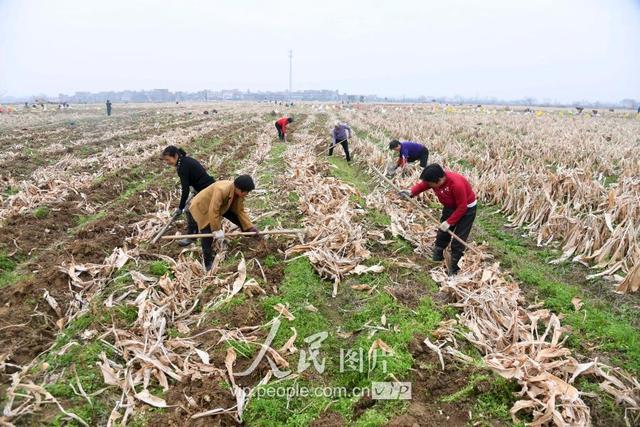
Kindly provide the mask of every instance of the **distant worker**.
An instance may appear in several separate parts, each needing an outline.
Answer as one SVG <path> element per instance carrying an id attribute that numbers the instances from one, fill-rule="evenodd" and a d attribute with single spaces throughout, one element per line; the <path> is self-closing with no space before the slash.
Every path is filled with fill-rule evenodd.
<path id="1" fill-rule="evenodd" d="M 260 238 L 258 230 L 251 222 L 244 208 L 244 198 L 255 189 L 255 185 L 250 175 L 240 175 L 233 181 L 224 180 L 216 182 L 197 194 L 192 201 L 189 210 L 196 222 L 201 234 L 214 234 L 214 236 L 201 238 L 201 242 L 203 254 L 203 263 L 206 271 L 211 271 L 215 255 L 213 251 L 213 240 L 224 240 L 224 233 L 222 226 L 222 217 L 226 218 L 239 227 L 245 232 L 250 231 L 255 233 L 256 238 Z"/>
<path id="2" fill-rule="evenodd" d="M 409 163 L 414 162 L 419 160 L 421 169 L 422 168 L 426 167 L 428 162 L 429 152 L 427 148 L 423 145 L 415 142 L 408 141 L 400 142 L 397 140 L 392 140 L 389 144 L 389 149 L 399 153 L 399 157 L 396 164 L 396 168 L 392 171 L 391 175 L 392 175 L 403 169 Z"/>
<path id="3" fill-rule="evenodd" d="M 286 117 L 286 116 L 281 118 L 275 122 L 275 126 L 278 132 L 278 139 L 286 141 L 286 128 L 288 124 L 293 122 L 293 118 L 291 117 Z"/>
<path id="4" fill-rule="evenodd" d="M 167 146 L 162 153 L 162 159 L 167 165 L 175 167 L 181 183 L 181 196 L 178 208 L 174 211 L 173 216 L 178 218 L 184 211 L 187 221 L 187 234 L 198 234 L 198 229 L 197 224 L 188 210 L 185 210 L 192 187 L 195 195 L 215 182 L 214 178 L 208 174 L 206 170 L 201 163 L 186 154 L 184 149 L 173 146 Z M 193 243 L 194 239 L 182 239 L 177 242 L 181 246 L 188 246 Z"/>
<path id="5" fill-rule="evenodd" d="M 410 197 L 414 197 L 426 190 L 432 189 L 444 207 L 440 218 L 441 222 L 433 250 L 432 258 L 435 262 L 444 260 L 444 251 L 451 242 L 451 264 L 448 270 L 448 275 L 455 275 L 460 269 L 458 264 L 464 253 L 465 246 L 457 240 L 453 240 L 448 231 L 453 232 L 466 243 L 476 216 L 476 197 L 467 179 L 460 174 L 445 170 L 438 164 L 430 164 L 423 171 L 420 177 L 420 181 L 409 190 L 404 190 L 400 194 Z"/>
<path id="6" fill-rule="evenodd" d="M 112 104 L 109 100 L 106 101 L 107 115 L 110 116 L 111 114 L 112 108 Z"/>
<path id="7" fill-rule="evenodd" d="M 337 144 L 341 144 L 345 153 L 346 160 L 349 162 L 351 161 L 348 144 L 348 139 L 350 139 L 352 135 L 352 130 L 347 124 L 343 123 L 337 122 L 334 127 L 332 134 L 332 144 L 329 150 L 328 156 L 332 156 L 333 150 Z"/>

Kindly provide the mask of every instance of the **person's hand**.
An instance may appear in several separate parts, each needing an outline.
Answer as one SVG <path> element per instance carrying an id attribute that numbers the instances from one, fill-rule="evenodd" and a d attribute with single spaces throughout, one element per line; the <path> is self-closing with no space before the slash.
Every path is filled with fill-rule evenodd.
<path id="1" fill-rule="evenodd" d="M 216 240 L 223 240 L 225 235 L 223 229 L 215 231 L 211 234 L 213 234 L 213 238 Z"/>
<path id="2" fill-rule="evenodd" d="M 451 225 L 446 221 L 443 221 L 439 227 L 439 228 L 441 231 L 446 232 L 450 229 Z"/>
<path id="3" fill-rule="evenodd" d="M 255 235 L 254 237 L 259 240 L 260 239 L 263 237 L 260 234 L 258 228 L 254 226 L 247 230 L 254 233 L 255 233 Z"/>
<path id="4" fill-rule="evenodd" d="M 177 208 L 173 213 L 172 217 L 173 216 L 175 218 L 179 217 L 183 212 L 183 209 Z"/>
<path id="5" fill-rule="evenodd" d="M 412 196 L 411 191 L 409 190 L 401 190 L 399 193 L 402 197 L 407 198 L 411 198 Z"/>

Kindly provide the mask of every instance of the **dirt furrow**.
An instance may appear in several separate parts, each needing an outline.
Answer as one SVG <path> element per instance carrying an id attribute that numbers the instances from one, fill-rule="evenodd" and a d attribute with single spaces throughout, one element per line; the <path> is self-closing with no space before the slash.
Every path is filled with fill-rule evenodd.
<path id="1" fill-rule="evenodd" d="M 92 191 L 87 193 L 89 205 L 110 204 L 103 217 L 89 223 L 74 234 L 59 236 L 50 240 L 50 247 L 41 252 L 40 256 L 25 263 L 24 270 L 33 272 L 23 280 L 9 286 L 0 297 L 0 327 L 27 322 L 27 327 L 7 329 L 0 340 L 0 344 L 10 351 L 12 363 L 22 364 L 30 360 L 37 354 L 49 346 L 55 335 L 57 329 L 48 315 L 56 315 L 43 303 L 42 296 L 45 289 L 63 306 L 70 300 L 67 275 L 58 270 L 59 266 L 72 260 L 78 263 L 88 263 L 101 262 L 113 248 L 123 246 L 129 234 L 129 225 L 139 220 L 140 216 L 157 209 L 158 200 L 166 200 L 169 192 L 160 182 L 149 183 L 126 198 L 118 201 L 124 190 L 133 183 L 168 174 L 163 164 L 158 160 L 143 168 L 136 168 L 120 172 L 111 179 L 100 182 L 92 187 Z M 232 138 L 241 126 L 238 122 L 227 124 L 220 130 L 202 136 L 205 138 L 219 138 L 224 141 Z M 72 218 L 73 212 L 67 209 L 59 214 L 61 218 Z M 224 143 L 216 146 L 215 151 L 223 150 Z M 34 247 L 39 244 L 37 236 L 32 242 Z M 36 308 L 44 314 L 33 316 Z M 195 141 L 185 144 L 187 148 Z M 21 224 L 16 228 L 25 229 Z"/>

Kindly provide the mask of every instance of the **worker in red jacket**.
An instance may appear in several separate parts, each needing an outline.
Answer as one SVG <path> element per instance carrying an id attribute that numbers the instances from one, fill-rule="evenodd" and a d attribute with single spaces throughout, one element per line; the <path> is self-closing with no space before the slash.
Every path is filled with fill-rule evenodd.
<path id="1" fill-rule="evenodd" d="M 443 251 L 451 243 L 452 258 L 448 273 L 454 276 L 459 270 L 458 262 L 464 254 L 465 246 L 456 240 L 451 241 L 451 236 L 448 232 L 449 230 L 453 232 L 464 241 L 467 240 L 476 216 L 476 197 L 467 179 L 458 173 L 446 171 L 438 164 L 430 164 L 423 171 L 420 177 L 420 182 L 416 184 L 410 190 L 405 190 L 400 193 L 405 196 L 414 197 L 426 190 L 432 189 L 443 206 L 441 218 L 441 224 L 438 231 L 432 257 L 435 262 L 444 260 Z"/>
<path id="2" fill-rule="evenodd" d="M 286 117 L 286 116 L 281 118 L 275 122 L 275 126 L 278 132 L 278 136 L 280 140 L 286 140 L 286 128 L 289 123 L 293 122 L 293 118 L 291 117 Z"/>

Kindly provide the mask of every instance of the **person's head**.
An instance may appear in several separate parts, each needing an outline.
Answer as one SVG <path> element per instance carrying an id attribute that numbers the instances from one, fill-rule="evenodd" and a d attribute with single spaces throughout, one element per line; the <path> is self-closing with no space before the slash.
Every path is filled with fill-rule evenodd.
<path id="1" fill-rule="evenodd" d="M 181 148 L 172 145 L 168 146 L 163 150 L 161 158 L 167 165 L 172 166 L 176 165 L 180 157 L 186 156 L 186 152 Z"/>
<path id="2" fill-rule="evenodd" d="M 341 124 L 340 122 L 336 122 L 334 127 L 335 129 L 339 129 L 341 125 Z"/>
<path id="3" fill-rule="evenodd" d="M 421 174 L 420 178 L 423 182 L 424 180 L 430 188 L 438 188 L 442 186 L 446 180 L 445 173 L 444 169 L 438 164 L 433 163 L 425 167 Z"/>
<path id="4" fill-rule="evenodd" d="M 293 117 L 288 117 L 287 120 L 288 123 L 292 123 L 294 121 Z"/>
<path id="5" fill-rule="evenodd" d="M 245 197 L 247 194 L 255 189 L 255 185 L 253 179 L 248 175 L 241 175 L 236 177 L 234 181 L 235 191 L 235 195 L 239 197 Z"/>
<path id="6" fill-rule="evenodd" d="M 389 144 L 389 149 L 394 151 L 399 152 L 401 148 L 401 143 L 397 140 L 392 140 Z"/>

